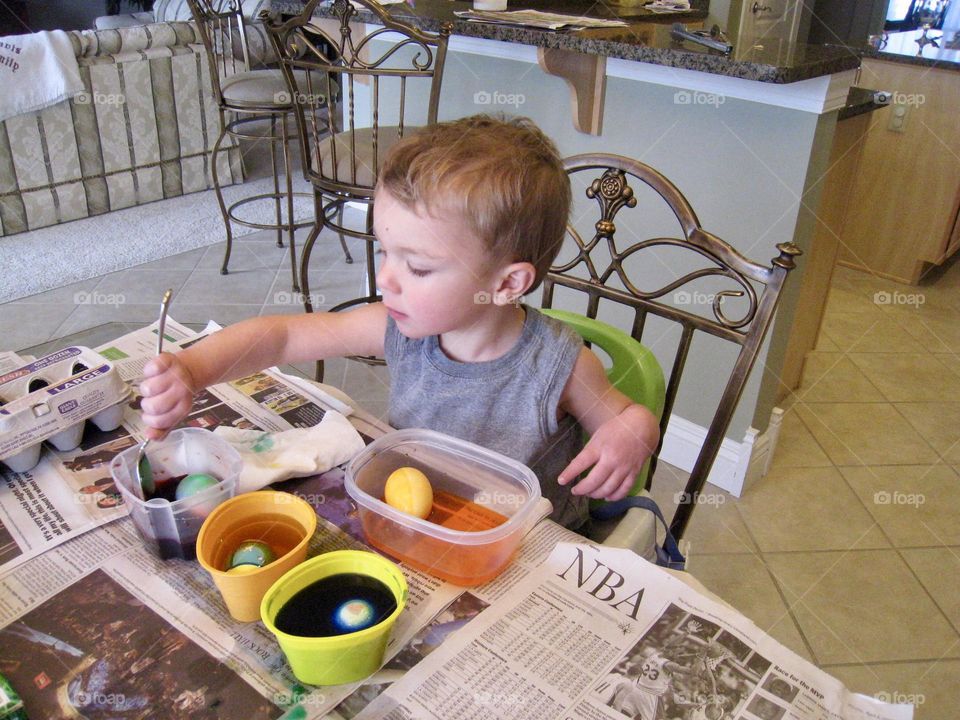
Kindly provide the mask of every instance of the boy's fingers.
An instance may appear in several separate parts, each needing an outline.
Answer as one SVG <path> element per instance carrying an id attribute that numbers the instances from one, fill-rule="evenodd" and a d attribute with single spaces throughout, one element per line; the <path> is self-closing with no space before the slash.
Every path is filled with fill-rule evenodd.
<path id="1" fill-rule="evenodd" d="M 598 458 L 598 453 L 592 448 L 588 444 L 568 465 L 558 476 L 558 484 L 565 485 L 574 480 L 577 476 L 596 462 Z"/>
<path id="2" fill-rule="evenodd" d="M 161 440 L 165 438 L 169 433 L 169 429 L 160 429 L 149 427 L 148 426 L 144 434 L 148 439 L 153 440 Z"/>
<path id="3" fill-rule="evenodd" d="M 172 410 L 183 402 L 183 398 L 175 393 L 163 393 L 154 397 L 144 397 L 141 401 L 141 410 L 146 414 L 155 416 L 164 414 Z"/>
<path id="4" fill-rule="evenodd" d="M 604 482 L 609 475 L 611 469 L 601 462 L 595 465 L 586 477 L 579 481 L 570 491 L 575 495 L 585 495 L 594 496 L 593 494 Z"/>
<path id="5" fill-rule="evenodd" d="M 618 470 L 612 470 L 607 474 L 593 491 L 589 494 L 591 498 L 598 499 L 613 499 L 613 495 L 620 487 L 624 473 Z"/>
<path id="6" fill-rule="evenodd" d="M 172 367 L 174 360 L 174 356 L 170 353 L 163 353 L 150 359 L 144 366 L 143 373 L 143 377 L 151 377 L 162 374 Z"/>
<path id="7" fill-rule="evenodd" d="M 182 389 L 192 396 L 193 392 L 186 376 L 186 371 L 182 365 L 177 363 L 175 356 L 167 353 L 152 359 L 144 368 L 144 378 L 139 384 L 139 389 L 141 396 L 146 397 L 156 396 L 165 393 L 171 388 Z"/>
<path id="8" fill-rule="evenodd" d="M 633 473 L 628 473 L 621 481 L 621 485 L 607 500 L 614 501 L 621 500 L 629 494 L 635 481 L 636 475 Z"/>
<path id="9" fill-rule="evenodd" d="M 165 431 L 172 427 L 187 414 L 191 406 L 190 400 L 180 400 L 168 411 L 161 413 L 151 413 L 143 415 L 143 423 L 149 427 Z"/>
<path id="10" fill-rule="evenodd" d="M 142 397 L 146 398 L 158 396 L 163 393 L 168 385 L 162 376 L 142 381 L 139 385 L 139 391 Z"/>

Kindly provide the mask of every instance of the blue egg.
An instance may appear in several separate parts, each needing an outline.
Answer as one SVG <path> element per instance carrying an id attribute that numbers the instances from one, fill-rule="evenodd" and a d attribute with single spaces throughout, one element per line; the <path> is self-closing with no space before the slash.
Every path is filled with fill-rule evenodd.
<path id="1" fill-rule="evenodd" d="M 366 600 L 357 598 L 345 601 L 334 612 L 334 624 L 340 629 L 346 631 L 358 631 L 374 624 L 375 616 L 375 610 L 373 604 Z"/>
<path id="2" fill-rule="evenodd" d="M 247 540 L 240 543 L 232 555 L 229 565 L 228 570 L 240 566 L 246 566 L 263 567 L 277 558 L 272 549 L 267 543 L 257 540 Z"/>
<path id="3" fill-rule="evenodd" d="M 180 500 L 195 495 L 200 492 L 216 485 L 220 482 L 216 477 L 205 473 L 187 474 L 178 484 L 175 491 L 175 499 Z"/>

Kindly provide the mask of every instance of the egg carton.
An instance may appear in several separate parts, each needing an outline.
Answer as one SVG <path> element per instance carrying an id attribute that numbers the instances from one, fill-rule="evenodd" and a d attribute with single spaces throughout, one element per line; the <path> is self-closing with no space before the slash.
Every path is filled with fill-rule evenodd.
<path id="1" fill-rule="evenodd" d="M 116 366 L 100 354 L 86 347 L 72 346 L 43 357 L 0 376 L 0 461 L 14 472 L 24 472 L 39 463 L 42 442 L 47 441 L 59 451 L 70 451 L 80 444 L 86 420 L 90 420 L 101 430 L 106 432 L 116 429 L 121 423 L 125 401 L 131 396 L 131 389 L 122 379 Z"/>

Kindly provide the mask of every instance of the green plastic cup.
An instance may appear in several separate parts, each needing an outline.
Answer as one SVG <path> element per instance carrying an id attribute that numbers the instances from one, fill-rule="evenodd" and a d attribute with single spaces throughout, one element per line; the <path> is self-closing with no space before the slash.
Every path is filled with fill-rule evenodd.
<path id="1" fill-rule="evenodd" d="M 278 579 L 264 595 L 260 608 L 262 622 L 276 637 L 296 678 L 301 682 L 313 685 L 335 685 L 356 681 L 371 675 L 381 666 L 390 633 L 407 600 L 408 586 L 401 570 L 396 564 L 379 555 L 364 551 L 345 550 L 326 553 L 313 558 L 297 566 Z M 394 612 L 376 625 L 354 632 L 336 636 L 310 637 L 290 635 L 277 629 L 274 622 L 282 606 L 301 590 L 322 578 L 341 573 L 350 573 L 366 575 L 382 582 L 394 596 L 397 606 Z"/>

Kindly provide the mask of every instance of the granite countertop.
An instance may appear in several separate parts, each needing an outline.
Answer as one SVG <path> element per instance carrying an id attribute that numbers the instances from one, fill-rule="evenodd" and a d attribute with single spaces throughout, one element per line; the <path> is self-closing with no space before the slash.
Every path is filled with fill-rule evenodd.
<path id="1" fill-rule="evenodd" d="M 845 106 L 838 111 L 838 121 L 840 121 L 885 107 L 889 102 L 883 99 L 887 96 L 883 93 L 870 89 L 858 87 L 851 87 L 849 91 Z"/>
<path id="2" fill-rule="evenodd" d="M 689 13 L 656 15 L 634 4 L 589 4 L 579 0 L 510 0 L 507 10 L 530 9 L 579 15 L 587 8 L 586 15 L 594 17 L 620 17 L 631 24 L 626 28 L 561 32 L 469 22 L 455 17 L 454 11 L 471 9 L 473 5 L 465 0 L 410 0 L 411 4 L 403 3 L 386 6 L 390 13 L 428 30 L 437 30 L 443 21 L 453 22 L 453 35 L 490 39 L 539 47 L 559 49 L 771 83 L 789 83 L 858 68 L 859 55 L 846 47 L 769 41 L 760 46 L 736 49 L 729 55 L 690 43 L 678 44 L 670 38 L 670 26 L 677 21 L 688 22 L 705 19 L 707 2 L 690 2 L 695 9 Z M 294 14 L 302 10 L 303 0 L 272 0 L 273 11 Z M 316 10 L 318 16 L 332 16 L 328 6 L 322 3 Z M 359 18 L 374 20 L 372 13 L 362 12 Z"/>
<path id="3" fill-rule="evenodd" d="M 939 48 L 928 44 L 923 47 L 922 54 L 918 54 L 920 47 L 916 41 L 923 34 L 920 29 L 889 34 L 887 43 L 881 50 L 868 45 L 862 52 L 863 57 L 956 71 L 960 71 L 960 44 L 953 47 L 946 47 L 948 42 L 954 40 L 955 35 L 953 31 L 932 30 L 927 33 L 929 37 L 938 38 Z M 960 38 L 959 32 L 956 37 Z"/>

